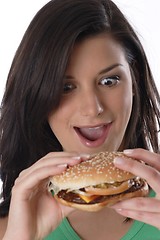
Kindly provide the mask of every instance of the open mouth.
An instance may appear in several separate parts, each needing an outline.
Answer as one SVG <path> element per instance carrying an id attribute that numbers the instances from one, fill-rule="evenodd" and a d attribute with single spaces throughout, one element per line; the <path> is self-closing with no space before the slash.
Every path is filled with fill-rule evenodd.
<path id="1" fill-rule="evenodd" d="M 102 126 L 95 127 L 91 127 L 87 128 L 88 127 L 81 128 L 77 128 L 77 129 L 82 136 L 87 139 L 91 141 L 95 141 L 99 139 L 103 135 L 103 131 L 104 132 L 106 127 L 104 126 L 106 125 L 102 125 Z"/>
<path id="2" fill-rule="evenodd" d="M 107 123 L 109 124 L 105 124 L 93 127 L 74 127 L 74 128 L 82 143 L 88 146 L 93 147 L 97 146 L 103 143 L 105 140 L 108 134 L 111 124 L 112 123 Z"/>

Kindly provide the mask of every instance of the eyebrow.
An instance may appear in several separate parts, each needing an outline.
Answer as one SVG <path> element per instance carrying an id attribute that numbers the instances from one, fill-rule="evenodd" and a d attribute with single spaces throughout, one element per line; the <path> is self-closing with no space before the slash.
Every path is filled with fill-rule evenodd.
<path id="1" fill-rule="evenodd" d="M 105 68 L 100 71 L 97 75 L 100 75 L 108 72 L 115 68 L 121 66 L 119 67 L 123 67 L 123 65 L 119 63 L 116 63 L 112 65 Z M 65 79 L 73 79 L 73 77 L 69 75 L 65 76 Z"/>
<path id="2" fill-rule="evenodd" d="M 122 66 L 124 65 L 117 63 L 115 64 L 114 64 L 106 68 L 101 70 L 98 75 L 106 73 L 117 67 Z"/>

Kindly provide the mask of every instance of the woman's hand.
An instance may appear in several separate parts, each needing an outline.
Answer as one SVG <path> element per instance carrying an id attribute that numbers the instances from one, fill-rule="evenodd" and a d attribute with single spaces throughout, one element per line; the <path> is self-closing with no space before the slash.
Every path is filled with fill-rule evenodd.
<path id="1" fill-rule="evenodd" d="M 156 194 L 155 198 L 143 197 L 139 197 L 128 200 L 123 201 L 116 204 L 112 207 L 120 214 L 127 217 L 135 219 L 154 226 L 160 229 L 160 154 L 153 153 L 143 149 L 134 149 L 132 150 L 125 150 L 124 153 L 130 157 L 137 158 L 135 159 L 144 161 L 144 163 L 137 161 L 117 158 L 114 162 L 117 167 L 130 172 L 145 179 Z"/>
<path id="2" fill-rule="evenodd" d="M 10 206 L 8 222 L 7 230 L 3 239 L 6 240 L 26 240 L 41 239 L 57 227 L 63 218 L 73 210 L 72 208 L 66 207 L 59 204 L 51 195 L 47 190 L 48 177 L 61 173 L 70 165 L 74 165 L 82 161 L 86 157 L 73 153 L 57 152 L 59 153 L 50 153 L 38 161 L 26 170 L 22 171 L 17 179 L 16 178 L 15 184 L 12 190 L 11 204 Z"/>

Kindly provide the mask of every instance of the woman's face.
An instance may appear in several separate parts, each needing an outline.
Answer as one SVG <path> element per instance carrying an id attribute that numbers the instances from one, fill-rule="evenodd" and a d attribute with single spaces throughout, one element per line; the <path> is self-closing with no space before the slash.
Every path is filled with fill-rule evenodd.
<path id="1" fill-rule="evenodd" d="M 122 150 L 123 140 L 128 122 L 130 118 L 132 107 L 132 100 L 133 96 L 132 89 L 132 80 L 130 70 L 122 48 L 116 41 L 106 34 L 100 34 L 76 44 L 71 55 L 66 72 L 63 93 L 60 104 L 57 110 L 50 114 L 48 121 L 51 128 L 57 138 L 65 151 L 76 151 L 82 153 L 95 153 L 101 151 L 111 151 Z"/>

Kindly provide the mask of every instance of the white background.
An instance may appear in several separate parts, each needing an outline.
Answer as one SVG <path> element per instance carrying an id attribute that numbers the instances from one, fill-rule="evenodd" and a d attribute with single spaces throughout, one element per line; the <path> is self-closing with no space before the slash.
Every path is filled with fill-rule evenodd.
<path id="1" fill-rule="evenodd" d="M 6 1 L 1 1 L 0 4 L 0 101 L 1 101 L 4 90 L 8 72 L 15 52 L 26 29 L 31 20 L 36 13 L 42 6 L 48 2 L 48 0 L 10 0 Z M 144 47 L 150 63 L 152 71 L 156 81 L 159 91 L 160 89 L 160 25 L 160 0 L 113 0 L 120 8 L 127 17 L 132 25 L 135 29 L 138 34 L 141 41 Z"/>

